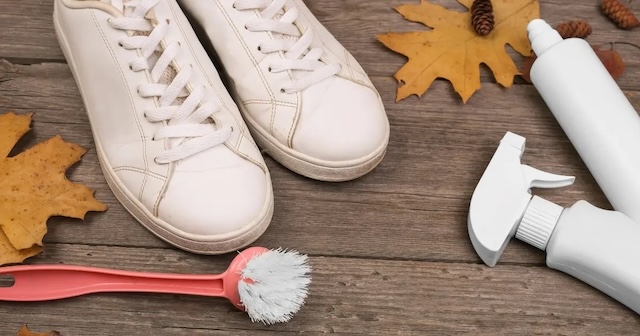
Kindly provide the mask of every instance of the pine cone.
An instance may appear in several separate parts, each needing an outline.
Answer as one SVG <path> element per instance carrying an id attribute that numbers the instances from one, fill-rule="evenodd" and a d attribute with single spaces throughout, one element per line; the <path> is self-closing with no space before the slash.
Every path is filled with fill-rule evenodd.
<path id="1" fill-rule="evenodd" d="M 601 7 L 603 13 L 613 21 L 619 28 L 626 29 L 631 29 L 640 26 L 640 22 L 631 11 L 630 9 L 626 7 L 618 0 L 603 0 Z"/>
<path id="2" fill-rule="evenodd" d="M 489 34 L 493 30 L 494 26 L 494 20 L 493 9 L 492 4 L 490 0 L 475 0 L 471 7 L 472 25 L 477 34 L 483 36 Z"/>
<path id="3" fill-rule="evenodd" d="M 555 28 L 562 37 L 563 38 L 571 38 L 575 37 L 580 38 L 585 38 L 592 33 L 592 29 L 590 25 L 587 21 L 583 20 L 571 20 L 573 21 L 568 21 L 560 24 Z"/>

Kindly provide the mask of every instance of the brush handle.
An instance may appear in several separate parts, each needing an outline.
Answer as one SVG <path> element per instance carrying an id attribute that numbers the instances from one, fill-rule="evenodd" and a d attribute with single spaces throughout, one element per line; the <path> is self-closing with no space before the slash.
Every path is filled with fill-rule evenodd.
<path id="1" fill-rule="evenodd" d="M 0 287 L 0 300 L 9 301 L 41 301 L 68 298 L 92 293 L 109 292 L 138 292 L 180 294 L 221 297 L 226 297 L 224 290 L 224 278 L 226 273 L 218 275 L 188 275 L 138 272 L 104 269 L 92 267 L 60 265 L 32 265 L 28 266 L 0 267 L 0 275 L 10 275 L 14 280 L 14 284 L 9 287 Z"/>

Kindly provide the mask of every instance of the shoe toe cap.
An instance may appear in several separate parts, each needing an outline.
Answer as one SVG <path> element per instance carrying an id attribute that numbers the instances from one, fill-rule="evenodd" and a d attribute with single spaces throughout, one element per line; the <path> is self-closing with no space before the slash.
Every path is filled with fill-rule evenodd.
<path id="1" fill-rule="evenodd" d="M 176 167 L 159 208 L 159 217 L 177 229 L 189 235 L 199 237 L 203 239 L 232 239 L 267 219 L 268 210 L 271 202 L 269 176 L 261 168 L 250 162 L 233 155 L 223 166 L 208 167 L 183 161 Z"/>
<path id="2" fill-rule="evenodd" d="M 382 103 L 378 95 L 374 90 L 339 77 L 335 77 L 317 84 L 305 90 L 302 99 L 302 109 L 293 140 L 293 149 L 318 160 L 334 162 L 360 160 L 368 157 L 382 150 L 388 141 L 389 123 Z"/>

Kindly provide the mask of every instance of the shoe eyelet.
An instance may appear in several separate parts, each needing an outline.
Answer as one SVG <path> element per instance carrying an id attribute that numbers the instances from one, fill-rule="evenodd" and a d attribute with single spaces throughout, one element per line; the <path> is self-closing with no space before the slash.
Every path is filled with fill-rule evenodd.
<path id="1" fill-rule="evenodd" d="M 259 46 L 258 45 L 257 50 L 261 52 L 262 50 L 261 46 Z"/>
<path id="2" fill-rule="evenodd" d="M 237 10 L 236 4 L 234 3 L 233 2 L 232 7 L 233 9 Z"/>
<path id="3" fill-rule="evenodd" d="M 286 93 L 285 89 L 283 88 L 281 88 L 280 91 L 282 93 Z"/>
<path id="4" fill-rule="evenodd" d="M 269 67 L 268 69 L 268 73 L 269 71 L 271 74 L 272 70 L 272 67 Z"/>
<path id="5" fill-rule="evenodd" d="M 133 70 L 133 66 L 131 65 L 129 65 L 129 68 L 132 72 Z"/>
<path id="6" fill-rule="evenodd" d="M 166 19 L 167 26 L 168 25 L 170 24 L 170 19 Z"/>
<path id="7" fill-rule="evenodd" d="M 157 158 L 155 158 L 153 159 L 154 163 L 155 163 L 159 165 L 161 164 L 160 161 L 159 163 Z"/>
<path id="8" fill-rule="evenodd" d="M 118 44 L 118 46 L 124 48 L 124 47 L 123 43 L 119 41 Z"/>

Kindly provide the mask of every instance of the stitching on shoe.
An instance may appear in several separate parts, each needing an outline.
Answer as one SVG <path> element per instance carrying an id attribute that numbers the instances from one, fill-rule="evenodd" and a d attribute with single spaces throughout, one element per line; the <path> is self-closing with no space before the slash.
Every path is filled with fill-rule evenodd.
<path id="1" fill-rule="evenodd" d="M 357 75 L 358 75 L 363 78 L 367 78 L 367 75 L 364 70 L 357 62 L 351 53 L 345 48 L 344 50 L 345 54 L 345 59 L 353 75 L 355 81 L 359 81 L 359 79 L 357 79 Z"/>
<path id="2" fill-rule="evenodd" d="M 143 174 L 147 174 L 151 177 L 155 178 L 163 182 L 165 182 L 167 178 L 166 177 L 156 173 L 150 171 L 135 167 L 131 166 L 119 166 L 113 168 L 114 173 L 115 172 L 124 171 L 129 171 L 138 173 Z"/>
<path id="3" fill-rule="evenodd" d="M 302 106 L 301 102 L 302 98 L 302 94 L 303 93 L 299 92 L 296 95 L 297 99 L 296 110 L 294 118 L 291 124 L 287 141 L 287 145 L 289 148 L 293 148 L 293 137 L 301 114 Z"/>
<path id="4" fill-rule="evenodd" d="M 238 155 L 255 164 L 265 172 L 266 172 L 266 166 L 260 161 L 255 159 L 250 155 L 244 152 L 240 149 L 242 142 L 246 140 L 255 147 L 257 148 L 257 146 L 253 140 L 246 135 L 251 133 L 249 133 L 248 129 L 242 128 L 239 135 L 234 148 L 227 141 L 223 144 L 228 147 L 228 148 Z"/>
<path id="5" fill-rule="evenodd" d="M 111 47 L 109 42 L 106 37 L 102 28 L 97 20 L 94 10 L 90 10 L 91 17 L 94 22 L 99 33 L 102 38 L 104 43 L 112 58 L 115 63 L 121 78 L 128 88 L 128 82 L 126 78 L 119 65 L 120 63 L 117 58 Z M 136 113 L 133 116 L 136 123 L 141 141 L 142 154 L 145 170 L 149 171 L 148 167 L 146 148 L 146 144 L 144 140 L 144 132 L 141 125 Z M 141 197 L 144 192 L 145 186 L 146 186 L 147 174 L 143 174 L 143 180 L 139 191 L 138 192 L 138 196 Z M 129 102 L 131 106 L 135 107 L 135 103 L 131 94 L 130 90 L 126 90 L 129 98 Z"/>
<path id="6" fill-rule="evenodd" d="M 352 65 L 351 58 L 355 59 L 346 48 L 343 49 L 345 56 L 345 62 L 350 73 L 349 77 L 339 74 L 338 76 L 362 85 L 371 89 L 376 90 L 372 83 L 367 79 L 367 75 L 365 73 L 358 70 L 354 70 L 354 65 Z M 358 74 L 365 79 L 361 79 L 355 74 Z"/>
<path id="7" fill-rule="evenodd" d="M 270 107 L 271 107 L 270 112 L 271 110 L 271 115 L 269 129 L 269 131 L 272 135 L 274 132 L 274 128 L 275 118 L 277 110 L 277 108 L 275 105 L 271 104 Z"/>
<path id="8" fill-rule="evenodd" d="M 254 99 L 255 100 L 251 100 L 243 101 L 244 106 L 245 105 L 252 105 L 259 104 L 270 105 L 274 104 L 278 106 L 289 107 L 297 107 L 297 104 L 288 102 L 278 101 L 270 101 L 266 100 Z"/>
<path id="9" fill-rule="evenodd" d="M 266 166 L 260 162 L 249 156 L 243 152 L 239 151 L 240 150 L 235 150 L 225 143 L 225 147 L 226 146 L 231 150 L 232 150 L 237 153 L 236 154 L 257 165 L 263 172 L 268 173 Z M 242 141 L 246 138 L 243 137 L 239 139 Z"/>
<path id="10" fill-rule="evenodd" d="M 355 78 L 351 78 L 347 76 L 339 74 L 337 76 L 344 79 L 352 81 L 358 84 L 360 84 L 375 91 L 376 90 L 372 83 L 359 79 Z"/>
<path id="11" fill-rule="evenodd" d="M 296 109 L 289 131 L 288 131 L 286 143 L 288 147 L 292 148 L 292 141 L 293 135 L 297 126 L 297 121 L 299 120 L 300 110 L 300 103 L 295 104 L 286 102 L 274 102 L 263 100 L 254 100 L 252 101 L 243 102 L 244 105 L 266 105 L 277 108 L 279 107 Z M 275 139 L 275 131 L 271 130 L 270 134 L 274 135 Z M 301 95 L 297 94 L 298 100 L 300 100 L 300 96 Z"/>
<path id="12" fill-rule="evenodd" d="M 169 168 L 167 170 L 167 177 L 163 184 L 157 197 L 152 210 L 152 214 L 156 217 L 159 217 L 159 210 L 160 204 L 165 195 L 166 191 L 167 191 L 169 182 L 171 178 L 173 175 L 175 167 L 176 162 L 173 162 L 169 164 Z M 165 143 L 166 145 L 166 141 L 165 139 Z"/>

